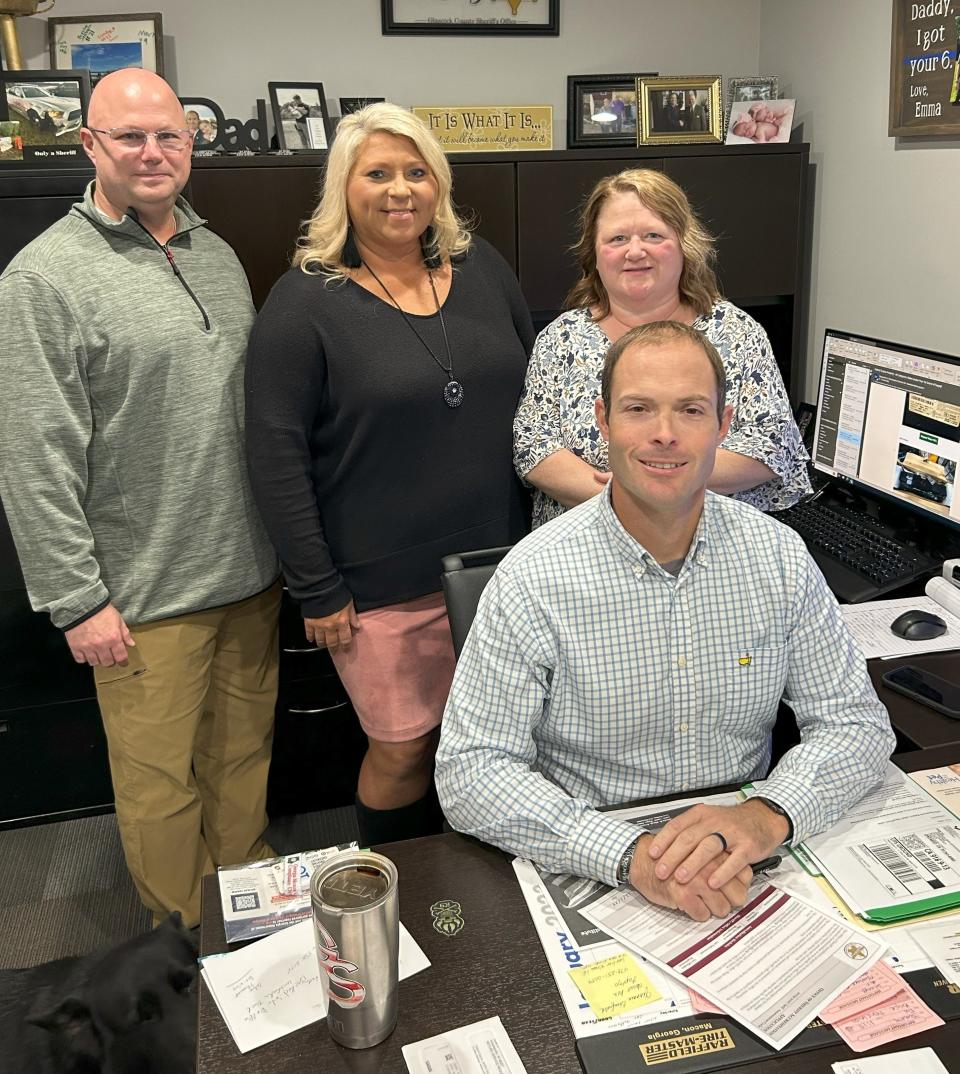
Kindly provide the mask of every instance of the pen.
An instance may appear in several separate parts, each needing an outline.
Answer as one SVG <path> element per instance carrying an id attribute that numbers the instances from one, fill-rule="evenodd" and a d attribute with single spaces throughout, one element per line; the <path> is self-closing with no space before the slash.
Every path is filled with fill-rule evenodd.
<path id="1" fill-rule="evenodd" d="M 776 868 L 783 861 L 780 855 L 774 855 L 752 864 L 751 868 L 754 876 L 760 873 Z"/>

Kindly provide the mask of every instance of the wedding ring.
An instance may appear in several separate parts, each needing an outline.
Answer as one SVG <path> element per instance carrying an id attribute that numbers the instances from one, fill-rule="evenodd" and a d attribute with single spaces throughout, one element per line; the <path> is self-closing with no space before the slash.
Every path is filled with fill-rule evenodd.
<path id="1" fill-rule="evenodd" d="M 712 835 L 719 839 L 722 845 L 723 851 L 727 851 L 728 848 L 726 838 L 719 832 L 713 832 Z"/>

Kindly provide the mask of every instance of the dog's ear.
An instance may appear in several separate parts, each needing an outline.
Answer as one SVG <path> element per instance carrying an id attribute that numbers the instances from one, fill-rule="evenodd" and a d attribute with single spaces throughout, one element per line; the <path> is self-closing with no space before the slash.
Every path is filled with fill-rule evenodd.
<path id="1" fill-rule="evenodd" d="M 180 911 L 174 911 L 161 923 L 160 928 L 171 928 L 177 931 L 181 931 L 183 927 L 182 922 L 182 917 Z"/>
<path id="2" fill-rule="evenodd" d="M 31 1012 L 26 1021 L 50 1032 L 63 1031 L 72 1036 L 76 1035 L 90 1026 L 92 1018 L 90 1008 L 86 1003 L 75 996 L 68 996 L 47 1011 Z"/>

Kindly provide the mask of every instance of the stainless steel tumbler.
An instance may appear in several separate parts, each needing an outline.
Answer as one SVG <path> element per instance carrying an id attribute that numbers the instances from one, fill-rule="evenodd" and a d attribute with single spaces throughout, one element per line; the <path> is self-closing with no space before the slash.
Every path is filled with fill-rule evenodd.
<path id="1" fill-rule="evenodd" d="M 396 866 L 388 859 L 373 852 L 348 850 L 333 856 L 311 875 L 311 893 L 314 927 L 321 978 L 326 974 L 329 1000 L 327 1020 L 332 1039 L 349 1048 L 362 1049 L 381 1043 L 393 1030 L 397 1019 L 399 923 Z"/>

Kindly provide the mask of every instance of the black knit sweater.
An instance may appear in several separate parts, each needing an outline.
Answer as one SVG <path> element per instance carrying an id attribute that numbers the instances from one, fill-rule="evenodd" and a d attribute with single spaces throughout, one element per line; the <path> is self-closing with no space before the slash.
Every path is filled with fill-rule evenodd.
<path id="1" fill-rule="evenodd" d="M 527 530 L 528 504 L 511 462 L 512 422 L 534 336 L 531 319 L 515 277 L 496 250 L 477 238 L 454 270 L 451 289 L 443 309 L 456 378 L 464 388 L 463 406 L 451 410 L 442 399 L 447 377 L 393 306 L 351 281 L 334 283 L 292 268 L 274 285 L 250 337 L 246 378 L 246 421 L 248 464 L 257 505 L 281 559 L 289 589 L 309 618 L 332 614 L 353 598 L 358 611 L 396 603 L 439 590 L 440 559 L 446 554 L 515 543 Z M 430 348 L 446 364 L 447 356 L 438 316 L 410 316 Z"/>

